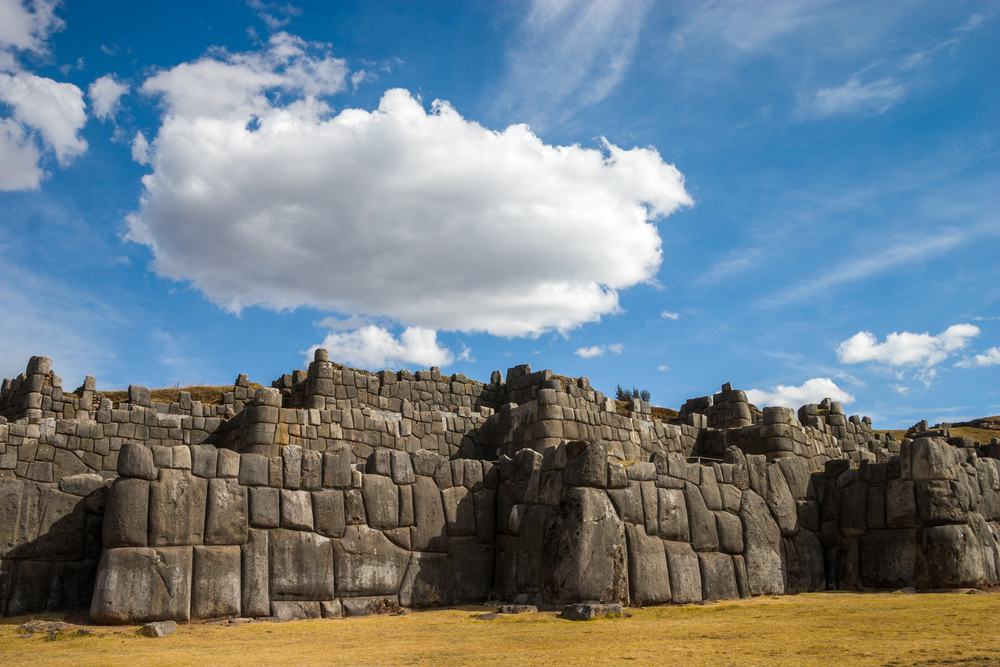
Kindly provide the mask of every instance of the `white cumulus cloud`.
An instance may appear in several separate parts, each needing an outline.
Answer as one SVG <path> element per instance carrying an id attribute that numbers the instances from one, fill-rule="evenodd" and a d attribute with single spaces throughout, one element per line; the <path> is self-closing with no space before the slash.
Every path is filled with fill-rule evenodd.
<path id="1" fill-rule="evenodd" d="M 789 386 L 779 385 L 768 391 L 753 389 L 746 391 L 747 397 L 750 402 L 760 407 L 767 406 L 779 406 L 797 408 L 806 404 L 815 404 L 827 397 L 845 404 L 854 403 L 855 397 L 843 390 L 832 380 L 828 378 L 814 378 L 806 381 L 801 386 Z"/>
<path id="2" fill-rule="evenodd" d="M 973 358 L 962 360 L 954 365 L 965 368 L 970 368 L 976 366 L 982 367 L 996 365 L 1000 365 L 1000 347 L 994 347 L 989 349 L 983 354 L 976 354 Z"/>
<path id="3" fill-rule="evenodd" d="M 928 368 L 944 361 L 949 355 L 966 347 L 970 339 L 980 335 L 980 328 L 970 324 L 955 324 L 940 334 L 933 336 L 928 333 L 918 334 L 907 332 L 889 334 L 883 343 L 879 343 L 876 337 L 870 332 L 860 332 L 840 344 L 836 351 L 840 363 L 853 364 L 872 361 L 886 363 L 893 366 L 922 366 Z"/>
<path id="4" fill-rule="evenodd" d="M 343 333 L 330 332 L 322 343 L 311 348 L 308 352 L 307 361 L 312 359 L 316 348 L 326 348 L 332 360 L 369 369 L 397 368 L 411 363 L 424 367 L 449 365 L 455 358 L 451 351 L 438 343 L 435 330 L 416 327 L 407 327 L 397 339 L 386 329 L 373 324 L 357 330 Z M 469 351 L 467 347 L 460 356 L 468 359 Z"/>
<path id="5" fill-rule="evenodd" d="M 405 90 L 388 90 L 376 110 L 345 109 L 335 115 L 319 96 L 343 90 L 346 72 L 342 62 L 310 55 L 312 47 L 289 35 L 278 36 L 261 53 L 212 55 L 158 74 L 141 86 L 144 92 L 161 94 L 165 112 L 150 155 L 154 172 L 145 177 L 141 208 L 129 218 L 129 238 L 152 248 L 159 275 L 190 282 L 216 303 L 234 311 L 255 304 L 277 309 L 307 305 L 346 316 L 384 317 L 410 327 L 440 330 L 483 331 L 502 336 L 537 335 L 548 330 L 565 331 L 619 310 L 618 291 L 654 278 L 661 262 L 661 241 L 654 221 L 692 203 L 680 172 L 651 148 L 622 149 L 605 141 L 601 148 L 547 145 L 522 124 L 496 132 L 466 119 L 446 102 L 434 101 L 429 111 Z M 275 90 L 288 92 L 280 104 L 265 93 Z M 324 72 L 318 79 L 303 73 Z"/>
<path id="6" fill-rule="evenodd" d="M 48 49 L 47 39 L 52 32 L 62 29 L 64 23 L 53 13 L 59 2 L 43 0 L 23 1 L 17 0 L 0 0 L 0 102 L 11 107 L 12 117 L 0 117 L 0 191 L 27 190 L 37 188 L 46 174 L 41 165 L 47 154 L 52 153 L 63 167 L 87 150 L 87 143 L 78 133 L 86 121 L 86 107 L 81 90 L 73 84 L 62 83 L 24 71 L 17 57 L 17 51 L 43 55 Z"/>
<path id="7" fill-rule="evenodd" d="M 109 74 L 101 77 L 93 82 L 88 89 L 88 93 L 93 109 L 93 115 L 99 119 L 106 120 L 114 115 L 117 110 L 121 96 L 129 92 L 129 86 L 116 80 L 114 76 Z"/>
<path id="8" fill-rule="evenodd" d="M 663 311 L 660 316 L 661 318 L 675 321 L 679 319 L 680 315 L 679 313 L 667 311 Z"/>
<path id="9" fill-rule="evenodd" d="M 602 346 L 592 346 L 588 347 L 584 347 L 578 348 L 575 352 L 576 355 L 586 359 L 597 357 L 603 355 L 605 348 Z"/>
<path id="10" fill-rule="evenodd" d="M 64 22 L 55 15 L 55 9 L 61 2 L 56 0 L 0 0 L 0 49 L 24 51 L 36 53 L 46 53 L 48 46 L 46 42 L 51 34 L 60 30 L 65 26 Z"/>
<path id="11" fill-rule="evenodd" d="M 151 164 L 151 160 L 149 152 L 150 148 L 147 140 L 141 131 L 138 130 L 131 144 L 131 155 L 134 161 L 145 166 Z"/>

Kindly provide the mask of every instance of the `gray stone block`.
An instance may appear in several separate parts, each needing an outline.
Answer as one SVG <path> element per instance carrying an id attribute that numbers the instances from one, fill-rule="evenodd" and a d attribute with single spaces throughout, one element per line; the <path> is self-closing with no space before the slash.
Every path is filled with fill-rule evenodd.
<path id="1" fill-rule="evenodd" d="M 270 579 L 269 583 L 270 599 L 274 601 L 330 600 L 336 597 L 334 571 L 333 544 L 330 539 L 313 533 L 283 529 L 270 530 L 269 548 Z"/>
<path id="2" fill-rule="evenodd" d="M 428 551 L 447 552 L 447 544 L 446 522 L 442 505 L 441 494 L 436 484 L 428 477 L 418 476 L 413 486 L 414 520 L 415 524 L 411 529 L 411 540 L 413 551 Z"/>
<path id="3" fill-rule="evenodd" d="M 212 445 L 191 445 L 191 472 L 196 476 L 206 478 L 212 478 L 217 476 L 218 460 L 218 450 Z"/>
<path id="4" fill-rule="evenodd" d="M 550 524 L 545 527 L 542 549 L 542 589 L 547 601 L 553 604 L 564 604 L 579 600 L 596 600 L 603 603 L 628 602 L 627 564 L 624 525 L 618 517 L 606 493 L 599 488 L 573 487 L 565 490 L 560 506 L 552 512 Z"/>
<path id="5" fill-rule="evenodd" d="M 327 537 L 336 538 L 342 537 L 346 528 L 345 519 L 344 499 L 343 492 L 339 490 L 324 490 L 312 492 L 313 516 L 316 532 Z"/>
<path id="6" fill-rule="evenodd" d="M 280 489 L 281 523 L 282 528 L 307 531 L 313 530 L 312 496 L 310 492 L 284 489 Z"/>
<path id="7" fill-rule="evenodd" d="M 339 589 L 342 596 L 370 596 L 395 595 L 399 592 L 401 583 L 410 559 L 410 554 L 392 543 L 380 532 L 364 526 L 348 526 L 342 539 L 334 543 L 334 558 Z"/>
<path id="8" fill-rule="evenodd" d="M 243 463 L 242 458 L 247 455 L 242 455 L 232 450 L 226 449 L 218 449 L 216 460 L 216 476 L 222 478 L 238 478 L 241 474 Z M 256 459 L 255 463 L 259 466 L 260 462 Z M 258 479 L 260 474 L 258 470 Z"/>
<path id="9" fill-rule="evenodd" d="M 343 445 L 331 451 L 326 452 L 323 457 L 323 486 L 329 488 L 350 488 L 352 484 L 352 468 L 353 454 L 348 446 Z"/>
<path id="10" fill-rule="evenodd" d="M 448 534 L 452 536 L 468 536 L 476 534 L 476 516 L 472 492 L 463 486 L 446 489 L 441 492 L 443 506 Z"/>
<path id="11" fill-rule="evenodd" d="M 241 551 L 239 546 L 194 546 L 193 551 L 193 568 L 191 602 L 191 619 L 215 619 L 239 617 L 241 613 Z"/>
<path id="12" fill-rule="evenodd" d="M 151 638 L 161 638 L 175 633 L 177 629 L 177 625 L 175 621 L 158 621 L 144 624 L 138 631 L 140 635 Z"/>
<path id="13" fill-rule="evenodd" d="M 62 477 L 59 481 L 59 490 L 68 494 L 81 497 L 85 497 L 104 484 L 104 478 L 99 475 L 86 473 Z"/>
<path id="14" fill-rule="evenodd" d="M 268 460 L 266 456 L 258 454 L 243 454 L 239 455 L 239 483 L 244 486 L 268 486 L 269 482 L 269 469 Z M 221 470 L 222 452 L 228 450 L 220 450 L 220 468 Z"/>
<path id="15" fill-rule="evenodd" d="M 270 606 L 270 617 L 277 622 L 285 622 L 303 620 L 317 619 L 322 617 L 320 602 L 316 601 L 271 601 Z"/>
<path id="16" fill-rule="evenodd" d="M 619 617 L 623 615 L 624 611 L 622 605 L 617 603 L 607 604 L 583 603 L 577 603 L 564 606 L 559 617 L 569 620 L 582 621 L 605 617 Z"/>
<path id="17" fill-rule="evenodd" d="M 204 542 L 208 545 L 239 545 L 246 542 L 248 528 L 248 511 L 247 488 L 239 485 L 237 480 L 232 478 L 218 478 L 208 480 L 208 488 Z"/>
<path id="18" fill-rule="evenodd" d="M 779 595 L 783 593 L 783 579 L 781 557 L 780 530 L 772 518 L 765 502 L 758 494 L 751 490 L 746 490 L 743 494 L 739 516 L 743 524 L 744 536 L 744 559 L 746 566 L 750 595 Z"/>
<path id="19" fill-rule="evenodd" d="M 399 590 L 399 602 L 404 607 L 426 607 L 453 604 L 457 599 L 451 559 L 445 553 L 425 553 L 415 552 L 410 555 L 409 564 Z"/>
<path id="20" fill-rule="evenodd" d="M 714 552 L 719 550 L 719 543 L 714 512 L 706 507 L 702 494 L 697 486 L 689 482 L 685 486 L 684 494 L 688 515 L 688 521 L 692 548 L 696 551 L 703 552 L 709 551 Z"/>
<path id="21" fill-rule="evenodd" d="M 201 544 L 204 536 L 207 487 L 207 479 L 193 477 L 189 471 L 179 470 L 161 469 L 157 480 L 150 483 L 149 520 L 149 546 L 179 546 Z"/>
<path id="22" fill-rule="evenodd" d="M 738 516 L 729 513 L 724 511 L 715 512 L 715 517 L 719 542 L 719 550 L 724 553 L 732 555 L 742 554 L 744 548 L 742 524 Z"/>
<path id="23" fill-rule="evenodd" d="M 92 621 L 102 624 L 133 624 L 159 620 L 190 621 L 190 612 L 192 561 L 192 547 L 149 548 L 139 547 L 124 547 L 104 550 L 99 568 L 90 613 Z"/>
<path id="24" fill-rule="evenodd" d="M 367 474 L 363 476 L 362 495 L 366 513 L 368 526 L 380 530 L 389 530 L 399 527 L 399 490 L 390 477 L 377 474 Z"/>
<path id="25" fill-rule="evenodd" d="M 917 532 L 917 541 L 918 550 L 916 568 L 916 580 L 917 588 L 954 588 L 965 587 L 978 588 L 983 586 L 987 580 L 986 563 L 982 542 L 971 526 L 967 524 L 960 525 L 944 525 L 925 528 Z"/>
<path id="26" fill-rule="evenodd" d="M 150 484 L 147 480 L 130 478 L 118 478 L 113 483 L 109 493 L 103 524 L 103 541 L 105 548 L 128 547 L 147 547 L 148 516 Z"/>
<path id="27" fill-rule="evenodd" d="M 123 477 L 130 477 L 148 480 L 154 480 L 157 476 L 157 472 L 153 462 L 153 455 L 150 449 L 140 444 L 128 442 L 123 444 L 118 456 L 117 466 L 119 475 Z"/>
<path id="28" fill-rule="evenodd" d="M 563 481 L 568 486 L 583 486 L 601 488 L 607 488 L 607 443 L 600 440 L 591 443 L 577 456 L 569 461 L 564 472 Z"/>
<path id="29" fill-rule="evenodd" d="M 784 586 L 786 594 L 794 594 L 802 592 L 812 592 L 826 590 L 826 577 L 823 550 L 818 534 L 812 531 L 802 530 L 796 536 L 789 538 L 782 538 L 782 544 L 786 575 Z"/>
<path id="30" fill-rule="evenodd" d="M 658 504 L 657 515 L 658 535 L 661 539 L 675 541 L 688 542 L 690 538 L 688 515 L 684 492 L 676 489 L 662 489 L 657 489 Z"/>
<path id="31" fill-rule="evenodd" d="M 248 532 L 248 541 L 241 547 L 241 614 L 245 617 L 261 617 L 270 615 L 269 592 L 269 530 L 258 530 L 251 528 Z"/>
<path id="32" fill-rule="evenodd" d="M 249 495 L 249 524 L 255 527 L 266 528 L 277 528 L 280 524 L 280 498 L 278 489 L 263 487 L 252 487 L 248 489 Z"/>
<path id="33" fill-rule="evenodd" d="M 671 601 L 670 583 L 665 551 L 662 542 L 658 537 L 647 535 L 642 525 L 633 525 L 626 523 L 625 529 L 628 551 L 628 559 L 630 602 L 636 605 L 649 605 L 666 603 Z"/>
<path id="34" fill-rule="evenodd" d="M 735 599 L 739 597 L 733 562 L 730 555 L 719 553 L 699 553 L 698 557 L 700 574 L 702 586 L 702 596 L 704 600 L 722 600 Z"/>
<path id="35" fill-rule="evenodd" d="M 766 469 L 768 493 L 766 497 L 767 505 L 783 536 L 793 536 L 798 532 L 797 511 L 797 506 L 779 465 L 773 464 Z"/>
<path id="36" fill-rule="evenodd" d="M 702 599 L 702 590 L 699 558 L 691 548 L 690 544 L 684 542 L 664 541 L 664 547 L 668 566 L 671 594 L 673 602 L 680 604 L 698 601 Z"/>

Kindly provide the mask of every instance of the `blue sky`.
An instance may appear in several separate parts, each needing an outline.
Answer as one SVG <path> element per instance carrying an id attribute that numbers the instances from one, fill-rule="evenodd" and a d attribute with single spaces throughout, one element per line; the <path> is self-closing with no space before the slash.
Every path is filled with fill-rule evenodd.
<path id="1" fill-rule="evenodd" d="M 240 371 L 263 383 L 304 364 L 311 348 L 324 344 L 336 360 L 369 369 L 442 367 L 478 379 L 521 362 L 590 380 L 608 394 L 618 383 L 650 390 L 655 404 L 673 407 L 731 381 L 759 404 L 801 405 L 830 395 L 883 428 L 908 426 L 918 420 L 953 421 L 1000 413 L 1000 153 L 998 147 L 1000 12 L 994 2 L 455 3 L 67 2 L 0 0 L 0 377 L 17 375 L 32 354 L 48 355 L 71 388 L 93 373 L 100 387 L 231 382 Z"/>

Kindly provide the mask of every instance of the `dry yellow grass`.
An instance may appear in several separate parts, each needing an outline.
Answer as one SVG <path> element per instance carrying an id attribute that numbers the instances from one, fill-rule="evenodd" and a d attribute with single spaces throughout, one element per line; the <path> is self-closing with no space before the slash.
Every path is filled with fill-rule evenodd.
<path id="1" fill-rule="evenodd" d="M 179 395 L 181 391 L 190 392 L 192 401 L 199 401 L 205 405 L 221 405 L 225 394 L 234 391 L 234 385 L 217 386 L 205 385 L 192 385 L 181 388 L 163 388 L 151 390 L 151 401 L 159 403 L 171 403 L 179 401 Z M 124 390 L 116 390 L 102 391 L 98 390 L 99 394 L 115 403 L 128 402 L 128 392 Z M 262 387 L 260 383 L 250 383 L 249 389 L 251 393 Z"/>
<path id="2" fill-rule="evenodd" d="M 144 666 L 157 665 L 453 665 L 697 665 L 752 666 L 787 665 L 969 665 L 1000 664 L 1000 640 L 993 625 L 1000 609 L 999 595 L 931 594 L 927 595 L 821 593 L 680 607 L 672 606 L 632 610 L 629 618 L 574 622 L 562 620 L 549 613 L 529 614 L 488 621 L 475 620 L 484 607 L 416 612 L 406 616 L 307 621 L 282 624 L 258 623 L 243 626 L 183 625 L 176 634 L 159 640 L 137 637 L 134 628 L 93 628 L 93 636 L 71 635 L 52 640 L 42 633 L 22 640 L 19 626 L 25 618 L 0 621 L 0 663 L 5 665 Z"/>

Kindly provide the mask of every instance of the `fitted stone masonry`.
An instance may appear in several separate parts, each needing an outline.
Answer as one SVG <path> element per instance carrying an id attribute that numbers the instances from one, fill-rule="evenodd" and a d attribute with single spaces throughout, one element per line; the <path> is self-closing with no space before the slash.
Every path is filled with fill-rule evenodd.
<path id="1" fill-rule="evenodd" d="M 713 396 L 689 399 L 672 423 L 653 418 L 649 404 L 633 399 L 625 413 L 582 378 L 569 378 L 519 365 L 482 383 L 430 370 L 373 373 L 336 364 L 320 349 L 311 364 L 254 391 L 243 374 L 220 405 L 203 405 L 182 391 L 177 403 L 155 403 L 148 388 L 129 386 L 128 400 L 116 403 L 101 395 L 92 376 L 75 392 L 65 392 L 49 358 L 32 357 L 25 372 L 0 387 L 0 615 L 89 610 L 95 621 L 106 623 L 183 622 L 237 617 L 306 618 L 351 616 L 490 599 L 545 608 L 576 604 L 651 605 L 837 589 L 988 587 L 1000 582 L 1000 468 L 996 441 L 980 444 L 919 423 L 902 442 L 872 431 L 870 419 L 845 416 L 838 402 L 758 410 L 728 384 Z"/>

